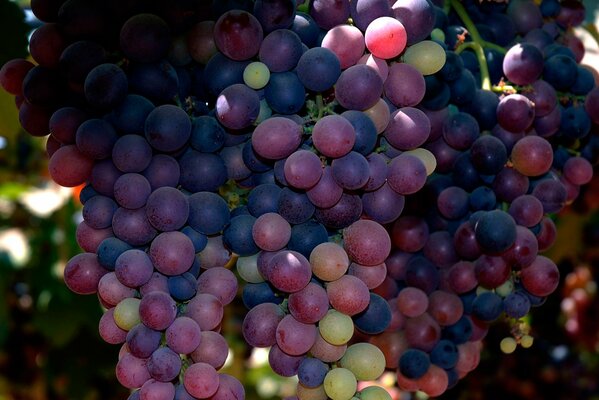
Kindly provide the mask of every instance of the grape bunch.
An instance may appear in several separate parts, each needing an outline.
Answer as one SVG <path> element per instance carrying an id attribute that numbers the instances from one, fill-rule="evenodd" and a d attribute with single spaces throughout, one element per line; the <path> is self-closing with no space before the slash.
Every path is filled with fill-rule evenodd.
<path id="1" fill-rule="evenodd" d="M 100 336 L 109 343 L 122 345 L 115 375 L 122 385 L 133 390 L 129 400 L 245 399 L 244 387 L 236 378 L 220 372 L 230 351 L 221 330 L 225 308 L 239 293 L 247 310 L 241 332 L 249 346 L 269 348 L 269 364 L 279 376 L 297 376 L 297 400 L 386 400 L 392 396 L 378 385 L 363 385 L 392 370 L 399 389 L 439 396 L 478 365 L 483 340 L 491 323 L 503 316 L 515 325 L 559 286 L 559 270 L 553 261 L 539 254 L 557 239 L 552 215 L 571 203 L 592 177 L 599 153 L 599 93 L 592 71 L 579 64 L 585 49 L 570 29 L 582 23 L 585 12 L 579 1 L 514 0 L 509 3 L 447 0 L 311 0 L 238 0 L 209 2 L 32 0 L 32 12 L 45 23 L 31 35 L 31 60 L 11 60 L 0 69 L 0 85 L 14 96 L 23 128 L 33 136 L 46 136 L 50 175 L 60 186 L 81 186 L 82 219 L 76 238 L 84 252 L 70 259 L 63 274 L 67 287 L 79 294 L 96 294 L 105 311 L 99 323 Z"/>

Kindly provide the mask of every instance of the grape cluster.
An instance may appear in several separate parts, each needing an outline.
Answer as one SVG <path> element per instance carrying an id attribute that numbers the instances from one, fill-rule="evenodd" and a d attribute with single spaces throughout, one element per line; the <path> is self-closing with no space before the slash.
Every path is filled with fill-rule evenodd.
<path id="1" fill-rule="evenodd" d="M 34 61 L 12 60 L 0 69 L 0 85 L 15 96 L 22 127 L 34 136 L 47 136 L 50 176 L 62 186 L 81 186 L 82 219 L 76 238 L 84 252 L 69 260 L 64 273 L 66 285 L 77 294 L 97 294 L 105 311 L 98 328 L 104 341 L 123 345 L 115 372 L 120 383 L 133 390 L 130 400 L 244 399 L 244 388 L 233 376 L 217 372 L 227 360 L 228 344 L 220 332 L 225 306 L 236 298 L 239 277 L 244 281 L 241 298 L 248 310 L 241 331 L 249 346 L 269 348 L 269 364 L 278 375 L 298 377 L 297 399 L 380 400 L 391 398 L 380 386 L 360 387 L 358 381 L 376 381 L 386 369 L 394 372 L 399 388 L 439 396 L 477 366 L 488 325 L 504 315 L 516 323 L 555 290 L 560 279 L 557 265 L 539 253 L 552 246 L 557 232 L 550 216 L 572 201 L 591 178 L 598 153 L 599 93 L 591 71 L 579 65 L 584 49 L 569 28 L 581 24 L 585 9 L 576 1 L 544 0 L 539 7 L 531 0 L 514 0 L 509 3 L 412 0 L 293 1 L 279 0 L 190 2 L 32 1 L 33 12 L 45 23 L 33 33 L 29 47 Z"/>

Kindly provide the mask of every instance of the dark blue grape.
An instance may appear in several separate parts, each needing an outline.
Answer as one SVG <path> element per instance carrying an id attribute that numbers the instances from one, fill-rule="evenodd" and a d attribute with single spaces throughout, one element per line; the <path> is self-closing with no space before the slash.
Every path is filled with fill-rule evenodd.
<path id="1" fill-rule="evenodd" d="M 136 134 L 140 135 L 144 134 L 144 128 L 146 119 L 150 112 L 155 108 L 151 101 L 142 96 L 134 94 L 128 94 L 125 98 L 115 109 L 113 109 L 109 116 L 110 121 L 118 130 L 124 134 Z"/>
<path id="2" fill-rule="evenodd" d="M 192 126 L 188 115 L 179 107 L 169 104 L 165 104 L 154 109 L 148 116 L 145 123 L 145 137 L 153 148 L 161 152 L 173 152 L 183 147 L 187 142 L 190 136 Z"/>
<path id="3" fill-rule="evenodd" d="M 113 108 L 117 105 L 126 97 L 129 84 L 127 76 L 121 68 L 114 64 L 107 63 L 99 65 L 91 70 L 85 80 L 84 87 L 85 96 L 88 102 L 94 107 L 101 109 L 109 109 Z"/>
<path id="4" fill-rule="evenodd" d="M 472 163 L 482 175 L 495 175 L 501 170 L 507 161 L 507 151 L 504 144 L 500 140 L 493 136 L 485 135 L 480 137 L 474 142 L 470 151 Z"/>
<path id="5" fill-rule="evenodd" d="M 309 220 L 315 212 L 315 207 L 305 193 L 295 191 L 285 187 L 280 193 L 278 203 L 278 207 L 277 212 L 291 224 L 300 224 Z"/>
<path id="6" fill-rule="evenodd" d="M 312 17 L 308 14 L 301 12 L 296 12 L 296 14 L 292 25 L 290 29 L 297 34 L 305 45 L 310 48 L 314 47 L 317 43 L 318 38 L 320 33 L 320 29 Z"/>
<path id="7" fill-rule="evenodd" d="M 429 260 L 422 256 L 416 256 L 411 258 L 408 263 L 405 275 L 405 281 L 409 286 L 413 286 L 422 290 L 429 294 L 433 292 L 438 286 L 440 282 L 440 276 L 437 267 Z"/>
<path id="8" fill-rule="evenodd" d="M 351 150 L 367 156 L 374 151 L 377 141 L 377 131 L 373 121 L 367 115 L 360 111 L 353 110 L 349 110 L 342 113 L 341 116 L 348 120 L 355 130 L 356 138 L 354 146 Z"/>
<path id="9" fill-rule="evenodd" d="M 572 85 L 576 82 L 578 71 L 576 61 L 565 55 L 558 54 L 548 58 L 545 62 L 543 70 L 543 79 L 549 83 L 558 90 L 568 91 Z"/>
<path id="10" fill-rule="evenodd" d="M 103 240 L 99 245 L 96 251 L 98 258 L 98 262 L 104 267 L 112 271 L 115 269 L 116 260 L 121 254 L 130 249 L 132 249 L 132 246 L 125 242 L 115 237 L 110 237 Z"/>
<path id="11" fill-rule="evenodd" d="M 430 354 L 430 361 L 434 364 L 444 369 L 448 369 L 452 368 L 457 364 L 458 358 L 458 351 L 455 342 L 445 339 L 439 341 L 431 351 Z"/>
<path id="12" fill-rule="evenodd" d="M 305 91 L 304 86 L 298 77 L 295 72 L 281 72 L 271 74 L 269 82 L 265 89 L 265 98 L 272 110 L 278 113 L 285 114 L 293 114 L 299 111 L 303 107 L 305 100 Z"/>
<path id="13" fill-rule="evenodd" d="M 245 214 L 232 218 L 229 225 L 225 229 L 223 233 L 223 243 L 233 252 L 241 256 L 247 256 L 255 254 L 260 250 L 255 243 L 252 236 L 252 229 L 256 219 L 253 215 Z"/>
<path id="14" fill-rule="evenodd" d="M 247 309 L 251 309 L 262 303 L 273 303 L 278 304 L 282 303 L 283 297 L 277 296 L 270 285 L 266 282 L 262 282 L 260 283 L 248 283 L 243 287 L 242 296 L 242 300 Z"/>
<path id="15" fill-rule="evenodd" d="M 483 210 L 485 211 L 489 211 L 495 208 L 497 201 L 496 196 L 492 189 L 485 186 L 479 186 L 470 193 L 469 201 L 470 207 L 473 211 Z"/>
<path id="16" fill-rule="evenodd" d="M 507 213 L 500 210 L 494 210 L 482 214 L 475 226 L 475 233 L 477 242 L 483 251 L 495 254 L 503 252 L 514 244 L 516 237 L 516 225 L 514 219 Z"/>
<path id="17" fill-rule="evenodd" d="M 195 252 L 197 253 L 201 251 L 206 247 L 207 243 L 207 236 L 197 231 L 190 226 L 186 226 L 180 230 L 193 242 Z"/>
<path id="18" fill-rule="evenodd" d="M 514 318 L 518 319 L 523 317 L 528 314 L 531 306 L 531 301 L 527 295 L 520 291 L 516 291 L 509 294 L 503 301 L 503 306 L 505 311 L 508 316 Z"/>
<path id="19" fill-rule="evenodd" d="M 155 64 L 135 64 L 130 67 L 128 72 L 131 91 L 146 97 L 157 104 L 172 102 L 178 93 L 178 87 L 179 83 L 176 71 L 172 65 L 166 61 L 163 61 Z"/>
<path id="20" fill-rule="evenodd" d="M 470 338 L 473 332 L 473 328 L 472 323 L 468 317 L 462 316 L 455 324 L 445 327 L 442 331 L 442 338 L 449 340 L 456 344 L 456 345 L 466 343 Z"/>
<path id="21" fill-rule="evenodd" d="M 181 186 L 186 190 L 193 192 L 209 191 L 213 192 L 217 191 L 219 187 L 225 183 L 227 179 L 227 172 L 226 167 L 223 161 L 218 155 L 206 153 L 201 153 L 190 149 L 179 159 L 179 163 L 181 171 L 180 182 Z"/>
<path id="22" fill-rule="evenodd" d="M 230 214 L 228 206 L 224 199 L 220 196 L 211 192 L 197 192 L 188 197 L 189 205 L 189 212 L 188 223 L 190 227 L 203 234 L 208 235 L 212 235 L 218 233 L 223 230 L 230 221 Z"/>
<path id="23" fill-rule="evenodd" d="M 431 362 L 428 354 L 421 350 L 412 348 L 405 351 L 401 356 L 399 360 L 399 370 L 401 374 L 410 379 L 416 379 L 422 377 L 429 369 Z"/>
<path id="24" fill-rule="evenodd" d="M 371 335 L 382 333 L 389 325 L 391 321 L 391 313 L 390 306 L 384 298 L 376 294 L 372 293 L 370 295 L 370 301 L 368 307 L 362 312 L 352 317 L 356 328 L 365 333 Z"/>
<path id="25" fill-rule="evenodd" d="M 201 116 L 192 120 L 192 124 L 190 140 L 190 145 L 196 150 L 201 152 L 212 153 L 218 151 L 223 147 L 225 140 L 225 131 L 215 118 L 210 116 Z"/>
<path id="26" fill-rule="evenodd" d="M 208 62 L 204 70 L 204 78 L 205 84 L 212 95 L 216 96 L 222 92 L 227 87 L 239 83 L 243 83 L 243 72 L 250 61 L 236 61 L 228 58 L 221 53 L 216 53 Z"/>
<path id="27" fill-rule="evenodd" d="M 493 292 L 483 292 L 477 296 L 473 303 L 473 310 L 472 315 L 484 322 L 490 322 L 496 320 L 500 316 L 503 311 L 503 302 L 500 296 Z"/>
<path id="28" fill-rule="evenodd" d="M 197 288 L 197 281 L 194 275 L 188 272 L 184 273 L 185 274 L 174 276 L 168 277 L 168 287 L 170 295 L 176 300 L 181 301 L 186 301 L 191 299 L 196 294 Z"/>
<path id="29" fill-rule="evenodd" d="M 297 75 L 302 84 L 309 90 L 317 92 L 325 91 L 333 86 L 341 74 L 341 65 L 339 60 L 335 53 L 326 48 L 320 47 L 315 47 L 308 50 L 301 56 L 297 66 Z"/>
<path id="30" fill-rule="evenodd" d="M 314 248 L 320 244 L 328 241 L 328 234 L 326 228 L 320 223 L 313 221 L 309 221 L 304 223 L 292 226 L 291 237 L 286 247 L 290 250 L 296 251 L 308 258 Z"/>
<path id="31" fill-rule="evenodd" d="M 247 201 L 248 211 L 256 218 L 263 214 L 271 212 L 277 212 L 279 207 L 279 200 L 281 193 L 281 188 L 274 184 L 263 184 L 256 187 L 250 191 Z"/>
<path id="32" fill-rule="evenodd" d="M 301 361 L 298 371 L 298 377 L 300 384 L 306 387 L 314 388 L 319 386 L 323 384 L 325 376 L 329 370 L 328 365 L 316 358 L 310 357 L 306 357 Z"/>

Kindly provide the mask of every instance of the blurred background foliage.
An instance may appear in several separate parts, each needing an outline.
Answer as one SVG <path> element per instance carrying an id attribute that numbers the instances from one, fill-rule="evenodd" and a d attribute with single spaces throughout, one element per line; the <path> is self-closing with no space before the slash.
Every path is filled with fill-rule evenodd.
<path id="1" fill-rule="evenodd" d="M 62 272 L 67 260 L 80 251 L 75 239 L 76 227 L 81 218 L 77 191 L 58 187 L 47 177 L 44 141 L 31 137 L 20 129 L 14 99 L 0 89 L 0 400 L 107 400 L 127 398 L 128 392 L 118 384 L 113 372 L 120 348 L 103 343 L 96 328 L 102 311 L 95 296 L 78 296 L 71 293 L 62 282 Z M 599 399 L 599 299 L 596 294 L 599 268 L 599 178 L 583 191 L 578 201 L 557 217 L 558 241 L 549 255 L 560 262 L 562 281 L 557 293 L 550 297 L 544 306 L 533 311 L 529 323 L 536 343 L 529 349 L 518 348 L 514 354 L 506 355 L 499 350 L 499 341 L 510 334 L 510 326 L 504 321 L 498 322 L 489 333 L 479 367 L 445 395 L 443 399 L 570 399 L 574 400 Z M 266 351 L 250 351 L 239 333 L 244 311 L 243 305 L 237 301 L 227 308 L 223 329 L 234 353 L 226 370 L 243 380 L 249 399 L 274 399 L 292 395 L 295 383 L 275 376 L 268 367 Z M 28 10 L 28 0 L 0 0 L 0 65 L 9 59 L 27 56 L 27 39 L 32 30 L 39 25 Z M 597 6 L 594 1 L 587 1 L 589 22 L 595 21 Z M 394 392 L 395 399 L 409 399 L 409 394 Z M 382 383 L 392 385 L 393 379 L 387 376 Z"/>

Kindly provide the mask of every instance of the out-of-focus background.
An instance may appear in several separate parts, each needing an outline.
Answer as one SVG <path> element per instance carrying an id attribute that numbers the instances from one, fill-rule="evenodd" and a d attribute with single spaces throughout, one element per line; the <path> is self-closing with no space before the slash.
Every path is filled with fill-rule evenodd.
<path id="1" fill-rule="evenodd" d="M 81 251 L 75 240 L 76 227 L 81 218 L 77 190 L 61 188 L 50 181 L 47 174 L 44 141 L 30 136 L 20 129 L 14 99 L 0 89 L 0 400 L 100 400 L 125 399 L 129 392 L 119 385 L 113 373 L 120 348 L 103 343 L 96 327 L 102 312 L 96 296 L 77 296 L 68 290 L 61 279 L 66 260 Z M 549 255 L 561 265 L 562 281 L 558 290 L 543 307 L 534 310 L 527 322 L 535 339 L 533 347 L 507 355 L 500 351 L 499 341 L 509 335 L 509 325 L 499 320 L 489 334 L 479 367 L 445 395 L 443 399 L 563 399 L 584 400 L 599 399 L 599 297 L 596 292 L 599 279 L 599 179 L 595 179 L 583 192 L 577 202 L 557 216 L 558 240 Z M 284 398 L 294 390 L 294 383 L 275 376 L 269 369 L 264 351 L 251 352 L 244 344 L 239 331 L 244 309 L 239 301 L 227 307 L 224 330 L 233 350 L 226 370 L 242 379 L 250 399 Z M 0 65 L 12 58 L 27 57 L 27 39 L 39 23 L 28 10 L 28 0 L 0 0 Z M 585 41 L 586 53 L 583 63 L 599 70 L 599 51 L 597 42 L 581 27 L 575 32 Z M 598 1 L 584 1 L 588 11 L 587 23 L 596 25 Z M 396 393 L 396 399 L 408 399 L 408 394 Z"/>

